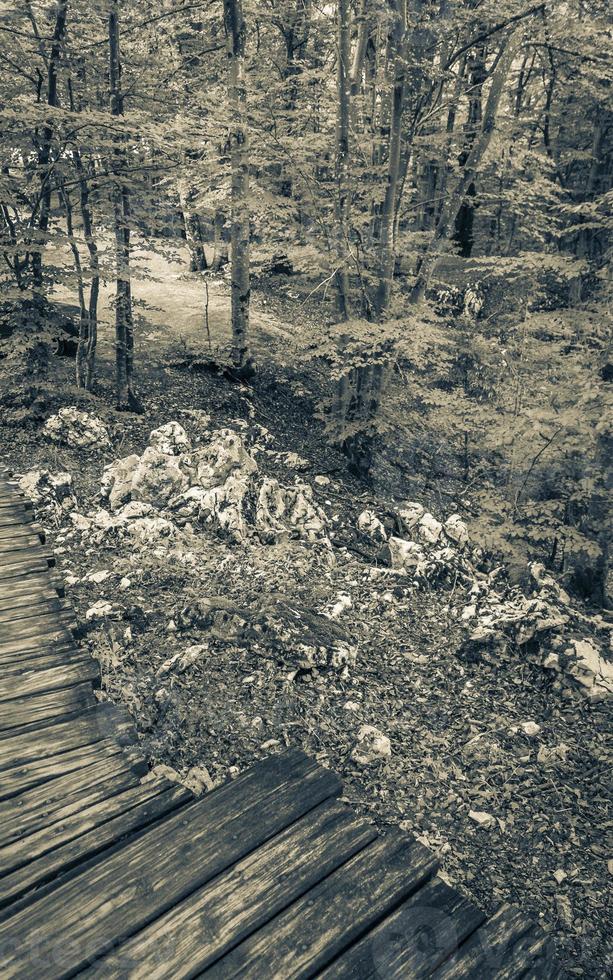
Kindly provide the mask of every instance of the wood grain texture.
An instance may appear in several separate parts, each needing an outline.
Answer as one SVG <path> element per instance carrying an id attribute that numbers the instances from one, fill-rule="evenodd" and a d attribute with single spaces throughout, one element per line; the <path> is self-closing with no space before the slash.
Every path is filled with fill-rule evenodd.
<path id="1" fill-rule="evenodd" d="M 430 976 L 433 969 L 446 959 L 483 923 L 485 917 L 473 904 L 447 885 L 438 877 L 427 884 L 325 970 L 321 975 L 322 980 L 371 980 L 384 976 L 388 980 L 418 980 Z"/>
<path id="2" fill-rule="evenodd" d="M 113 755 L 123 752 L 124 748 L 115 736 L 111 736 L 94 743 L 90 743 L 56 755 L 51 753 L 34 759 L 28 764 L 0 771 L 0 800 L 9 798 L 30 788 L 75 771 L 100 762 L 109 755 Z M 5 744 L 3 739 L 0 744 Z"/>
<path id="3" fill-rule="evenodd" d="M 287 980 L 314 976 L 372 927 L 387 913 L 393 910 L 402 899 L 416 891 L 436 872 L 437 863 L 433 855 L 407 835 L 398 832 L 377 840 L 324 880 L 291 906 L 205 971 L 207 980 L 236 977 L 282 977 Z"/>
<path id="4" fill-rule="evenodd" d="M 56 721 L 67 720 L 94 708 L 97 704 L 93 691 L 91 681 L 55 691 L 52 691 L 0 703 L 0 737 L 14 735 L 16 728 L 25 731 L 38 730 Z"/>
<path id="5" fill-rule="evenodd" d="M 529 919 L 518 909 L 504 905 L 493 917 L 467 939 L 460 949 L 432 974 L 439 980 L 464 980 L 468 978 L 490 978 L 494 980 L 517 980 L 544 955 L 547 947 L 547 936 L 541 931 L 535 932 Z"/>
<path id="6" fill-rule="evenodd" d="M 120 947 L 117 952 L 94 964 L 88 976 L 145 978 L 184 978 L 196 975 L 362 849 L 376 837 L 376 829 L 353 815 L 346 806 L 333 801 L 323 804 L 239 862 L 208 885 L 197 891 Z"/>
<path id="7" fill-rule="evenodd" d="M 3 878 L 1 883 L 0 902 L 9 903 L 11 915 L 59 887 L 70 877 L 81 873 L 95 862 L 105 860 L 111 853 L 109 849 L 124 845 L 131 838 L 190 803 L 194 797 L 185 789 L 161 779 L 142 784 L 138 799 L 130 809 L 119 812 L 124 800 L 119 800 L 116 814 L 112 817 L 109 810 L 105 813 L 103 822 L 98 824 L 89 831 L 58 847 Z"/>
<path id="8" fill-rule="evenodd" d="M 148 923 L 314 807 L 339 791 L 338 779 L 297 751 L 266 759 L 236 779 L 190 805 L 132 843 L 28 907 L 21 910 L 0 925 L 0 975 L 4 978 L 23 976 L 32 968 L 32 953 L 34 949 L 47 965 L 45 977 L 59 977 L 78 970 Z"/>
<path id="9" fill-rule="evenodd" d="M 125 752 L 102 759 L 99 763 L 84 770 L 76 771 L 25 792 L 8 800 L 0 802 L 0 849 L 79 810 L 113 794 L 107 791 L 107 781 L 128 774 L 131 786 L 147 773 L 147 766 L 137 752 Z"/>
<path id="10" fill-rule="evenodd" d="M 30 664 L 20 673 L 12 673 L 0 674 L 0 702 L 21 698 L 50 691 L 64 688 L 87 681 L 98 681 L 100 677 L 100 664 L 91 657 L 76 659 L 68 663 L 44 669 L 37 669 Z"/>

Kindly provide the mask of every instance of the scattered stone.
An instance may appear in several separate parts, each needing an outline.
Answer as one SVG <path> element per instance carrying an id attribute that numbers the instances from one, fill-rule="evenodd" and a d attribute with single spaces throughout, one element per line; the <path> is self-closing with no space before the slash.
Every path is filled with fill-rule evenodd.
<path id="1" fill-rule="evenodd" d="M 105 581 L 111 576 L 111 572 L 107 570 L 100 570 L 98 571 L 89 573 L 85 576 L 86 580 L 87 580 L 96 584 L 101 584 Z"/>
<path id="2" fill-rule="evenodd" d="M 50 417 L 45 424 L 43 431 L 48 438 L 55 442 L 75 448 L 92 448 L 105 449 L 110 447 L 111 443 L 109 432 L 106 426 L 100 419 L 74 407 L 64 407 L 55 415 Z"/>
<path id="3" fill-rule="evenodd" d="M 130 588 L 132 583 L 130 577 L 122 577 L 119 583 L 119 588 L 124 591 Z"/>
<path id="4" fill-rule="evenodd" d="M 496 825 L 496 820 L 494 816 L 486 812 L 470 810 L 468 814 L 469 818 L 479 826 L 484 829 L 489 829 Z"/>
<path id="5" fill-rule="evenodd" d="M 331 619 L 337 619 L 347 610 L 351 608 L 353 604 L 350 596 L 345 593 L 341 593 L 338 597 L 336 601 L 326 615 Z"/>
<path id="6" fill-rule="evenodd" d="M 392 756 L 390 739 L 374 726 L 368 725 L 362 725 L 358 732 L 356 745 L 351 754 L 351 759 L 359 765 L 367 766 L 386 759 Z"/>
<path id="7" fill-rule="evenodd" d="M 281 744 L 280 740 L 274 738 L 266 741 L 259 746 L 262 751 L 268 751 L 273 748 L 280 746 Z"/>
<path id="8" fill-rule="evenodd" d="M 391 568 L 410 573 L 415 572 L 419 566 L 423 563 L 425 556 L 421 547 L 418 543 L 391 536 L 388 541 L 389 559 Z"/>
<path id="9" fill-rule="evenodd" d="M 421 540 L 428 544 L 434 544 L 438 541 L 444 526 L 429 513 L 425 513 L 420 520 L 417 526 L 417 532 Z"/>
<path id="10" fill-rule="evenodd" d="M 458 547 L 463 548 L 469 541 L 469 536 L 467 527 L 459 514 L 452 514 L 446 521 L 443 526 L 443 530 L 446 536 L 455 543 Z"/>
<path id="11" fill-rule="evenodd" d="M 196 766 L 189 769 L 182 783 L 195 795 L 201 795 L 205 792 L 209 792 L 215 788 L 215 784 L 208 770 L 205 766 Z"/>
<path id="12" fill-rule="evenodd" d="M 375 541 L 385 542 L 387 539 L 387 533 L 383 524 L 373 511 L 369 510 L 365 510 L 358 516 L 357 527 L 360 532 L 372 540 Z"/>
<path id="13" fill-rule="evenodd" d="M 101 619 L 109 617 L 113 614 L 113 605 L 109 602 L 104 600 L 100 600 L 95 603 L 86 611 L 85 616 L 86 620 Z"/>
<path id="14" fill-rule="evenodd" d="M 405 531 L 409 531 L 419 523 L 425 513 L 425 509 L 421 504 L 414 502 L 403 502 L 397 507 L 396 512 L 401 530 Z"/>
<path id="15" fill-rule="evenodd" d="M 541 730 L 541 726 L 536 723 L 532 721 L 525 721 L 520 723 L 520 728 L 526 736 L 533 737 L 537 735 Z"/>
<path id="16" fill-rule="evenodd" d="M 567 671 L 591 694 L 593 693 L 603 698 L 611 696 L 613 692 L 613 663 L 604 660 L 599 650 L 590 639 L 573 640 Z"/>
<path id="17" fill-rule="evenodd" d="M 360 710 L 360 703 L 353 701 L 349 700 L 343 704 L 343 709 L 345 710 L 353 712 Z"/>
<path id="18" fill-rule="evenodd" d="M 323 486 L 330 486 L 331 482 L 330 478 L 324 475 L 317 475 L 313 478 L 316 485 Z"/>
<path id="19" fill-rule="evenodd" d="M 560 869 L 553 872 L 553 876 L 558 885 L 561 885 L 568 877 L 567 873 L 564 870 Z"/>
<path id="20" fill-rule="evenodd" d="M 72 477 L 70 473 L 64 472 L 53 474 L 47 470 L 33 470 L 27 472 L 18 478 L 18 485 L 26 497 L 33 502 L 37 509 L 45 512 L 46 516 L 57 521 L 62 517 L 65 512 L 70 511 L 75 507 L 77 502 L 72 489 Z"/>

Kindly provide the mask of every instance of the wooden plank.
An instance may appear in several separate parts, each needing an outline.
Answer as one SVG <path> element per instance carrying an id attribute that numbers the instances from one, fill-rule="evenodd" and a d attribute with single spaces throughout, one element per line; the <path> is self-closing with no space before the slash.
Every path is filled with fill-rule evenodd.
<path id="1" fill-rule="evenodd" d="M 0 876 L 6 875 L 64 844 L 70 842 L 113 816 L 132 808 L 142 797 L 142 790 L 138 777 L 133 772 L 125 771 L 110 778 L 89 794 L 92 803 L 88 804 L 86 796 L 76 808 L 69 804 L 42 827 L 0 849 Z"/>
<path id="2" fill-rule="evenodd" d="M 13 554 L 19 556 L 36 556 L 39 552 L 41 548 L 41 543 L 38 538 L 30 540 L 28 537 L 12 537 L 7 540 L 0 540 L 0 559 L 4 556 Z"/>
<path id="3" fill-rule="evenodd" d="M 380 977 L 390 980 L 419 980 L 426 977 L 484 922 L 485 916 L 473 904 L 447 885 L 439 878 L 435 878 L 413 896 L 320 974 L 321 980 L 373 980 Z"/>
<path id="4" fill-rule="evenodd" d="M 85 967 L 91 959 L 102 954 L 138 930 L 339 790 L 339 780 L 297 751 L 270 758 L 192 804 L 99 863 L 32 904 L 15 913 L 0 926 L 0 974 L 4 980 L 28 973 L 30 951 L 35 948 L 45 967 L 46 978 L 69 975 Z"/>
<path id="5" fill-rule="evenodd" d="M 64 614 L 68 613 L 74 616 L 74 611 L 70 601 L 54 596 L 48 599 L 42 599 L 37 602 L 24 603 L 12 608 L 0 609 L 0 630 L 3 635 L 14 623 L 16 625 L 27 619 L 39 618 L 53 613 Z"/>
<path id="6" fill-rule="evenodd" d="M 63 647 L 75 648 L 74 635 L 61 625 L 47 632 L 43 639 L 39 636 L 27 636 L 8 640 L 0 642 L 0 664 L 6 660 L 11 660 L 20 653 L 36 654 L 36 651 L 46 650 L 51 651 Z"/>
<path id="7" fill-rule="evenodd" d="M 191 795 L 184 787 L 170 786 L 165 780 L 144 782 L 133 795 L 134 806 L 110 818 L 107 811 L 104 821 L 88 832 L 53 850 L 3 878 L 0 894 L 0 906 L 8 904 L 11 915 L 63 884 L 74 869 L 74 873 L 79 874 L 86 870 L 84 862 L 92 863 L 92 859 L 102 860 L 111 855 L 106 850 L 126 843 L 126 837 L 143 831 L 193 800 Z M 117 800 L 118 808 L 125 802 Z"/>
<path id="8" fill-rule="evenodd" d="M 496 914 L 467 939 L 457 952 L 431 974 L 439 980 L 466 980 L 470 978 L 486 978 L 493 980 L 513 980 L 522 976 L 542 956 L 547 944 L 547 937 L 541 931 L 535 933 L 529 920 L 520 910 L 509 906 L 503 906 Z"/>
<path id="9" fill-rule="evenodd" d="M 35 523 L 33 511 L 23 511 L 16 513 L 9 510 L 0 508 L 0 527 L 5 528 L 27 526 L 28 524 Z"/>
<path id="10" fill-rule="evenodd" d="M 0 582 L 0 597 L 4 600 L 12 598 L 16 596 L 25 595 L 48 589 L 64 594 L 64 583 L 57 573 L 47 570 L 39 574 L 32 574 L 18 578 Z"/>
<path id="11" fill-rule="evenodd" d="M 13 700 L 51 691 L 66 688 L 87 681 L 98 681 L 100 677 L 100 663 L 90 656 L 89 660 L 82 659 L 63 665 L 43 670 L 35 669 L 25 669 L 20 673 L 0 674 L 0 702 Z"/>
<path id="12" fill-rule="evenodd" d="M 413 893 L 433 875 L 437 867 L 436 859 L 427 849 L 406 835 L 398 832 L 377 840 L 315 887 L 253 935 L 241 943 L 204 972 L 207 980 L 240 976 L 298 978 L 312 977 L 372 927 L 404 898 Z"/>
<path id="13" fill-rule="evenodd" d="M 0 848 L 33 832 L 68 814 L 73 814 L 80 804 L 89 805 L 108 794 L 100 790 L 100 786 L 111 778 L 128 773 L 135 783 L 148 772 L 148 766 L 136 750 L 125 750 L 120 754 L 106 758 L 97 765 L 71 773 L 25 792 L 0 803 Z M 91 799 L 90 793 L 100 794 Z"/>
<path id="14" fill-rule="evenodd" d="M 12 643 L 26 638 L 39 637 L 43 639 L 49 634 L 61 628 L 68 630 L 76 628 L 76 623 L 73 611 L 42 614 L 11 623 L 2 624 L 2 634 L 3 639 L 0 645 L 0 652 Z"/>
<path id="15" fill-rule="evenodd" d="M 90 681 L 63 689 L 3 702 L 0 707 L 0 736 L 7 736 L 15 734 L 15 730 L 28 731 L 37 730 L 54 721 L 73 718 L 92 708 L 97 704 Z"/>
<path id="16" fill-rule="evenodd" d="M 19 592 L 11 590 L 8 595 L 0 592 L 0 612 L 3 612 L 29 606 L 38 605 L 42 602 L 59 599 L 57 593 L 53 587 L 46 582 L 44 585 L 37 588 L 30 587 L 26 590 Z"/>
<path id="17" fill-rule="evenodd" d="M 57 755 L 50 755 L 37 759 L 23 767 L 5 770 L 0 775 L 0 800 L 7 799 L 31 788 L 74 771 L 98 764 L 110 755 L 115 755 L 124 751 L 124 747 L 112 736 L 97 742 L 85 745 Z"/>
<path id="18" fill-rule="evenodd" d="M 109 737 L 114 737 L 125 745 L 135 741 L 135 733 L 127 712 L 110 703 L 102 703 L 76 720 L 61 722 L 33 732 L 13 736 L 0 741 L 0 770 L 19 769 L 40 761 L 47 756 L 58 756 L 73 749 L 92 744 Z"/>
<path id="19" fill-rule="evenodd" d="M 39 550 L 39 554 L 35 556 L 23 556 L 20 558 L 13 557 L 9 562 L 8 556 L 0 556 L 0 581 L 12 580 L 16 578 L 21 579 L 25 576 L 31 574 L 39 574 L 46 571 L 55 564 L 55 558 L 50 554 Z"/>
<path id="20" fill-rule="evenodd" d="M 195 976 L 362 849 L 377 836 L 376 828 L 355 816 L 347 807 L 335 801 L 328 801 L 193 894 L 124 944 L 114 953 L 97 962 L 86 975 L 110 977 L 179 978 Z"/>
<path id="21" fill-rule="evenodd" d="M 14 540 L 27 541 L 34 546 L 38 546 L 45 541 L 44 533 L 38 524 L 31 523 L 29 524 L 22 524 L 6 528 L 0 526 L 0 541 L 5 542 Z"/>
<path id="22" fill-rule="evenodd" d="M 38 642 L 34 647 L 30 644 L 27 649 L 23 649 L 0 654 L 0 671 L 6 675 L 31 669 L 44 670 L 55 667 L 82 661 L 88 661 L 92 659 L 88 653 L 75 645 L 71 637 L 69 642 L 47 643 L 47 641 Z"/>

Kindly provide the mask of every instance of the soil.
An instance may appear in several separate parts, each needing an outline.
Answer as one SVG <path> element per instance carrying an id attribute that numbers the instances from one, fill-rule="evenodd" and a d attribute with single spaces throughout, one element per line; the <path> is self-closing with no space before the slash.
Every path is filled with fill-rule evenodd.
<path id="1" fill-rule="evenodd" d="M 102 468 L 113 459 L 144 450 L 150 430 L 174 418 L 189 428 L 189 410 L 200 409 L 211 415 L 211 427 L 231 426 L 237 418 L 269 429 L 276 452 L 297 452 L 312 464 L 302 476 L 331 522 L 333 547 L 236 545 L 201 535 L 190 545 L 197 560 L 184 565 L 169 557 L 118 545 L 90 546 L 75 533 L 67 517 L 47 530 L 62 572 L 77 579 L 68 591 L 81 622 L 79 642 L 102 661 L 103 696 L 127 705 L 152 764 L 164 763 L 183 773 L 192 766 L 205 766 L 216 783 L 290 744 L 301 748 L 341 775 L 349 803 L 383 828 L 400 824 L 438 853 L 444 875 L 489 914 L 502 902 L 516 903 L 554 935 L 559 960 L 570 976 L 602 978 L 613 963 L 607 944 L 610 874 L 604 837 L 610 806 L 607 790 L 606 707 L 554 689 L 551 674 L 511 653 L 498 664 L 468 663 L 458 657 L 459 617 L 466 595 L 454 583 L 419 590 L 408 586 L 363 551 L 354 531 L 356 517 L 366 506 L 383 515 L 398 495 L 422 500 L 439 517 L 458 507 L 457 487 L 440 485 L 431 491 L 384 460 L 372 485 L 366 486 L 348 472 L 344 457 L 327 445 L 313 408 L 326 382 L 319 368 L 296 369 L 291 325 L 317 315 L 316 305 L 298 304 L 289 287 L 256 293 L 253 326 L 258 373 L 249 384 L 237 384 L 214 372 L 195 373 L 170 367 L 181 337 L 186 350 L 209 355 L 202 315 L 202 283 L 159 255 L 150 280 L 141 287 L 148 306 L 137 349 L 138 387 L 147 406 L 144 416 L 117 414 L 112 407 L 111 327 L 102 324 L 99 379 L 93 397 L 72 388 L 73 362 L 59 358 L 43 391 L 39 410 L 17 433 L 8 414 L 0 430 L 0 461 L 19 473 L 36 468 L 71 472 L 80 514 L 97 509 Z M 359 648 L 357 662 L 344 679 L 339 672 L 304 670 L 293 655 L 216 637 L 195 627 L 178 628 L 179 611 L 195 599 L 220 595 L 256 609 L 263 595 L 281 594 L 297 604 L 321 612 L 343 593 L 352 601 L 340 620 Z M 42 436 L 42 421 L 64 404 L 76 404 L 106 421 L 113 434 L 113 450 L 88 452 L 56 447 Z M 362 724 L 372 724 L 391 739 L 392 757 L 363 768 L 350 758 Z M 214 357 L 221 359 L 229 319 L 227 287 L 222 280 L 210 280 L 209 319 Z M 288 483 L 295 474 L 280 456 L 257 456 L 261 471 Z M 194 644 L 203 644 L 201 660 L 184 670 L 163 668 L 169 658 Z M 114 603 L 112 617 L 87 621 L 85 612 L 101 598 Z M 536 759 L 542 745 L 564 748 L 550 765 Z M 468 811 L 484 811 L 496 818 L 489 830 L 476 825 Z M 512 729 L 529 719 L 542 727 L 532 738 Z M 84 577 L 101 569 L 111 573 L 100 585 Z"/>

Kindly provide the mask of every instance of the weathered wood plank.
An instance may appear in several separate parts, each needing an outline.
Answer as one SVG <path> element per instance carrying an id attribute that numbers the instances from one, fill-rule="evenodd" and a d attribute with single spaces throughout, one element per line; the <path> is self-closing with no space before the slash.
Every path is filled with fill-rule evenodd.
<path id="1" fill-rule="evenodd" d="M 142 788 L 139 783 L 139 777 L 130 771 L 124 771 L 109 778 L 89 793 L 89 801 L 85 794 L 80 806 L 69 804 L 51 817 L 46 825 L 0 848 L 0 877 L 8 874 L 62 845 L 86 833 L 113 816 L 130 809 L 142 799 Z"/>
<path id="2" fill-rule="evenodd" d="M 48 642 L 46 638 L 43 642 L 34 637 L 34 646 L 30 642 L 27 647 L 0 654 L 0 669 L 4 675 L 20 671 L 20 663 L 24 669 L 47 669 L 65 664 L 92 659 L 86 651 L 81 649 L 76 646 L 71 636 L 67 633 L 68 641 Z"/>
<path id="3" fill-rule="evenodd" d="M 26 595 L 48 589 L 55 591 L 62 595 L 64 594 L 64 583 L 56 571 L 50 571 L 48 568 L 46 571 L 0 582 L 0 597 L 4 600 L 12 598 L 16 596 Z"/>
<path id="4" fill-rule="evenodd" d="M 124 744 L 134 743 L 136 737 L 131 720 L 125 711 L 110 703 L 97 704 L 95 709 L 86 713 L 78 719 L 54 724 L 34 732 L 19 734 L 0 741 L 0 770 L 19 769 L 39 762 L 47 756 L 58 756 L 73 749 L 92 744 L 112 736 Z"/>
<path id="5" fill-rule="evenodd" d="M 16 578 L 21 579 L 25 576 L 32 574 L 39 574 L 46 571 L 55 564 L 55 559 L 52 555 L 41 550 L 38 555 L 30 556 L 26 555 L 19 558 L 12 557 L 8 561 L 9 556 L 0 556 L 0 577 L 0 581 L 8 581 Z"/>
<path id="6" fill-rule="evenodd" d="M 434 878 L 413 896 L 320 974 L 322 980 L 375 980 L 381 976 L 389 980 L 419 980 L 429 976 L 434 969 L 459 947 L 461 943 L 483 923 L 485 916 L 470 902 L 448 886 L 439 878 Z"/>
<path id="7" fill-rule="evenodd" d="M 72 873 L 78 874 L 87 869 L 83 862 L 91 863 L 92 859 L 102 860 L 109 856 L 107 849 L 117 847 L 118 843 L 124 844 L 129 836 L 147 829 L 153 824 L 188 804 L 192 799 L 191 794 L 182 787 L 171 785 L 164 779 L 142 783 L 139 794 L 134 793 L 134 800 L 139 799 L 132 807 L 111 817 L 106 812 L 104 821 L 88 832 L 53 850 L 3 878 L 0 894 L 0 907 L 6 902 L 12 914 L 63 884 Z M 118 801 L 118 809 L 122 806 L 124 801 Z"/>
<path id="8" fill-rule="evenodd" d="M 515 980 L 525 974 L 543 955 L 547 948 L 547 937 L 542 931 L 534 932 L 531 921 L 518 909 L 504 905 L 495 915 L 468 938 L 458 951 L 454 954 L 432 974 L 438 980 L 465 980 L 469 978 L 486 978 L 493 980 Z"/>
<path id="9" fill-rule="evenodd" d="M 313 976 L 360 937 L 403 899 L 414 892 L 435 873 L 437 866 L 435 857 L 421 845 L 403 833 L 394 833 L 373 843 L 319 884 L 205 971 L 206 978 L 261 977 L 305 978 Z"/>
<path id="10" fill-rule="evenodd" d="M 0 609 L 0 630 L 3 634 L 14 625 L 17 629 L 23 621 L 53 614 L 70 614 L 74 617 L 74 609 L 68 600 L 59 598 L 57 595 L 37 602 L 24 603 L 9 609 Z"/>
<path id="11" fill-rule="evenodd" d="M 35 948 L 45 964 L 45 976 L 49 978 L 71 974 L 86 966 L 89 958 L 99 956 L 141 928 L 261 844 L 339 790 L 338 779 L 296 751 L 265 760 L 236 779 L 195 802 L 108 858 L 0 923 L 0 974 L 4 980 L 27 973 L 29 951 Z"/>
<path id="12" fill-rule="evenodd" d="M 0 737 L 14 735 L 16 728 L 23 732 L 37 730 L 55 721 L 73 718 L 95 707 L 96 701 L 90 681 L 63 689 L 3 702 L 0 706 Z"/>
<path id="13" fill-rule="evenodd" d="M 59 599 L 57 593 L 53 587 L 46 582 L 44 585 L 19 592 L 10 590 L 7 595 L 0 591 L 0 612 L 8 611 L 30 606 L 38 605 L 42 602 Z"/>
<path id="14" fill-rule="evenodd" d="M 124 751 L 124 747 L 113 737 L 108 737 L 97 742 L 84 745 L 57 755 L 51 754 L 37 759 L 25 766 L 5 770 L 0 773 L 0 800 L 7 799 L 31 788 L 69 773 L 99 763 L 110 755 L 115 755 Z M 2 740 L 2 745 L 7 740 Z"/>
<path id="15" fill-rule="evenodd" d="M 39 546 L 45 542 L 45 535 L 40 525 L 33 523 L 28 524 L 21 524 L 7 528 L 0 526 L 0 541 L 3 542 L 19 540 L 28 542 L 33 546 Z"/>
<path id="16" fill-rule="evenodd" d="M 45 826 L 67 814 L 73 813 L 84 801 L 89 800 L 88 806 L 106 795 L 99 787 L 114 776 L 129 773 L 135 783 L 148 772 L 148 767 L 137 751 L 126 750 L 120 754 L 102 759 L 97 765 L 64 776 L 27 791 L 0 803 L 0 847 L 4 847 L 11 842 Z M 98 795 L 93 799 L 89 796 L 92 792 Z"/>
<path id="17" fill-rule="evenodd" d="M 11 560 L 7 556 L 15 555 L 19 557 L 37 556 L 41 547 L 41 541 L 37 538 L 29 539 L 29 537 L 12 537 L 7 540 L 0 540 L 0 557 L 4 556 L 3 560 Z"/>
<path id="18" fill-rule="evenodd" d="M 347 807 L 334 801 L 323 804 L 185 900 L 124 944 L 114 953 L 95 963 L 87 975 L 109 977 L 176 978 L 192 977 L 200 972 L 366 846 L 377 836 L 376 828 L 355 817 Z"/>
<path id="19" fill-rule="evenodd" d="M 90 657 L 88 660 L 83 658 L 63 665 L 46 669 L 33 669 L 27 666 L 19 673 L 0 673 L 0 702 L 24 698 L 33 695 L 69 687 L 87 681 L 98 681 L 100 677 L 100 667 L 99 662 Z"/>
<path id="20" fill-rule="evenodd" d="M 9 648 L 11 644 L 28 638 L 39 637 L 43 639 L 61 628 L 68 630 L 76 628 L 76 622 L 73 611 L 69 610 L 61 612 L 42 614 L 25 619 L 2 625 L 2 636 L 6 638 L 0 644 L 0 652 Z"/>

